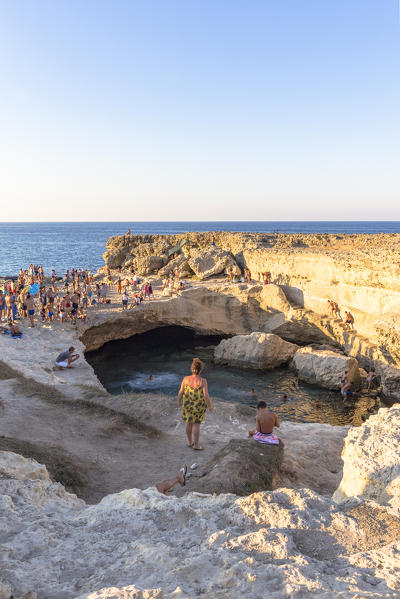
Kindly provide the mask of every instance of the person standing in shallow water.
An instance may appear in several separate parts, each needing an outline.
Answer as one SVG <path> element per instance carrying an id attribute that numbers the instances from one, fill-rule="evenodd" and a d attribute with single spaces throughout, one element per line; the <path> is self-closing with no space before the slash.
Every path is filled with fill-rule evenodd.
<path id="1" fill-rule="evenodd" d="M 178 407 L 180 408 L 182 403 L 182 418 L 186 425 L 186 433 L 188 441 L 188 446 L 196 450 L 201 450 L 204 448 L 199 445 L 200 431 L 200 424 L 204 421 L 207 408 L 211 411 L 214 409 L 209 396 L 207 381 L 200 376 L 204 366 L 203 362 L 198 358 L 194 358 L 191 367 L 191 375 L 183 378 L 178 396 Z"/>

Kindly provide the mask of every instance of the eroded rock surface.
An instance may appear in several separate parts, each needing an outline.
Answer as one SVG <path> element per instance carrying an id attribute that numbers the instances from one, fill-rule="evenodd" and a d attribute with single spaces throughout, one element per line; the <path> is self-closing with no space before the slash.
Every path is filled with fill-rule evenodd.
<path id="1" fill-rule="evenodd" d="M 346 437 L 342 457 L 344 462 L 343 477 L 341 482 L 333 497 L 338 502 L 345 501 L 348 497 L 359 496 L 369 498 L 384 506 L 390 506 L 400 513 L 400 447 L 398 439 L 400 438 L 400 406 L 396 405 L 389 409 L 380 409 L 376 415 L 372 416 L 360 427 L 352 427 Z"/>
<path id="2" fill-rule="evenodd" d="M 230 267 L 232 269 L 232 273 L 240 275 L 241 272 L 230 252 L 225 251 L 220 248 L 212 248 L 205 251 L 199 250 L 192 250 L 188 263 L 190 267 L 197 277 L 198 279 L 203 280 L 222 273 L 226 273 Z"/>
<path id="3" fill-rule="evenodd" d="M 373 362 L 378 369 L 380 362 L 400 368 L 400 335 L 399 331 L 400 299 L 400 236 L 391 234 L 369 235 L 352 235 L 260 234 L 215 232 L 211 233 L 187 233 L 179 235 L 134 235 L 127 239 L 120 237 L 110 238 L 104 258 L 108 267 L 125 269 L 137 257 L 152 255 L 161 257 L 169 263 L 178 250 L 187 260 L 213 250 L 230 253 L 241 269 L 248 267 L 252 273 L 253 281 L 261 281 L 261 273 L 267 270 L 271 273 L 271 281 L 283 289 L 294 312 L 282 319 L 280 329 L 269 330 L 290 341 L 302 343 L 326 343 L 328 337 L 341 345 L 346 353 L 357 358 L 363 367 Z M 348 309 L 355 317 L 355 331 L 345 330 L 342 320 Z M 339 317 L 328 318 L 328 299 L 335 301 L 339 307 Z M 216 248 L 210 246 L 213 237 Z M 262 327 L 257 330 L 268 331 Z"/>
<path id="4" fill-rule="evenodd" d="M 292 359 L 299 346 L 285 341 L 276 335 L 257 332 L 247 335 L 238 335 L 226 340 L 222 340 L 218 346 L 214 349 L 214 357 L 216 363 L 241 366 L 258 369 L 271 369 L 287 363 Z"/>
<path id="5" fill-rule="evenodd" d="M 363 597 L 386 598 L 400 593 L 399 556 L 400 520 L 375 503 L 354 501 L 342 506 L 309 490 L 280 489 L 273 492 L 263 492 L 240 498 L 233 495 L 216 496 L 189 494 L 182 498 L 161 496 L 153 487 L 146 490 L 131 489 L 106 497 L 98 504 L 90 507 L 44 477 L 25 479 L 26 468 L 22 465 L 23 475 L 19 477 L 13 454 L 3 456 L 0 483 L 2 546 L 0 565 L 3 578 L 3 594 L 9 591 L 16 597 L 35 592 L 40 599 L 145 599 L 187 599 L 191 597 L 229 599 L 248 597 L 264 599 L 266 587 L 271 599 L 314 596 L 318 599 Z"/>
<path id="6" fill-rule="evenodd" d="M 346 371 L 348 372 L 348 378 L 353 384 L 355 390 L 359 388 L 360 382 L 360 377 L 358 363 L 356 359 L 327 349 L 316 349 L 312 347 L 305 347 L 298 350 L 294 355 L 293 364 L 297 371 L 299 379 L 310 384 L 316 384 L 329 389 L 340 389 L 342 380 Z"/>
<path id="7" fill-rule="evenodd" d="M 278 445 L 261 444 L 251 439 L 231 439 L 211 460 L 204 465 L 202 478 L 196 482 L 196 491 L 208 493 L 231 493 L 244 496 L 257 491 L 271 490 L 277 486 L 282 466 L 284 448 L 282 440 Z"/>

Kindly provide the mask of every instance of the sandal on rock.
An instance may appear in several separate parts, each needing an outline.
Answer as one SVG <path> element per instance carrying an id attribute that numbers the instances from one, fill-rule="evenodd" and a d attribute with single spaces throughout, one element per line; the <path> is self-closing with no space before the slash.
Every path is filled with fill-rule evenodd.
<path id="1" fill-rule="evenodd" d="M 186 445 L 190 448 L 192 448 L 194 446 L 194 442 L 191 442 L 193 443 Z"/>
<path id="2" fill-rule="evenodd" d="M 182 486 L 185 486 L 186 482 L 187 467 L 186 463 L 183 467 L 181 467 L 179 472 L 183 474 L 183 482 L 180 482 L 181 487 Z"/>
<path id="3" fill-rule="evenodd" d="M 199 447 L 195 447 L 193 444 L 193 449 L 199 451 L 203 450 L 204 448 L 200 446 Z"/>

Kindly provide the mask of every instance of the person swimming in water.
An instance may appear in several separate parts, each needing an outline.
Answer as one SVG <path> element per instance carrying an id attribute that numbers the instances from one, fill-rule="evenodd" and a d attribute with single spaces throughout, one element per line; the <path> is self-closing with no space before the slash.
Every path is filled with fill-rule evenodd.
<path id="1" fill-rule="evenodd" d="M 352 391 L 353 382 L 350 381 L 348 375 L 348 371 L 345 371 L 343 379 L 341 381 L 341 393 L 343 397 L 343 399 L 346 399 L 347 395 Z"/>

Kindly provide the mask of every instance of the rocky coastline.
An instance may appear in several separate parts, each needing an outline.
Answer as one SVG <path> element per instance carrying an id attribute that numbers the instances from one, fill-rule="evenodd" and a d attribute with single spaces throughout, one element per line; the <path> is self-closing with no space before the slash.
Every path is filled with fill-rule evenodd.
<path id="1" fill-rule="evenodd" d="M 0 490 L 3 555 L 0 559 L 0 599 L 35 599 L 217 598 L 264 597 L 267 584 L 273 599 L 285 597 L 396 597 L 400 592 L 399 559 L 400 543 L 399 458 L 399 407 L 382 408 L 359 427 L 334 427 L 322 424 L 282 423 L 280 452 L 266 451 L 245 437 L 255 413 L 218 400 L 216 414 L 203 426 L 209 449 L 187 487 L 167 499 L 150 487 L 177 460 L 194 459 L 189 449 L 175 449 L 184 431 L 175 406 L 167 396 L 109 396 L 83 355 L 109 342 L 172 324 L 228 337 L 215 352 L 218 361 L 256 368 L 271 368 L 288 363 L 302 380 L 335 390 L 344 367 L 349 370 L 355 385 L 362 385 L 366 369 L 376 368 L 384 395 L 394 401 L 400 399 L 400 240 L 398 235 L 271 235 L 217 233 L 114 237 L 109 240 L 98 280 L 109 271 L 114 280 L 131 276 L 132 270 L 159 289 L 163 278 L 178 268 L 186 288 L 175 293 L 165 293 L 126 312 L 116 305 L 88 311 L 88 319 L 74 327 L 68 324 L 26 330 L 20 340 L 0 336 L 0 379 L 2 423 L 0 442 Z M 53 370 L 54 356 L 71 343 L 83 356 L 72 373 Z M 355 316 L 355 330 L 346 330 L 341 319 L 328 315 L 328 298 Z M 251 283 L 240 280 L 245 267 L 253 274 Z M 270 282 L 264 286 L 257 273 L 270 272 Z M 198 573 L 208 570 L 207 582 Z M 232 272 L 240 281 L 228 280 Z M 133 463 L 143 461 L 142 471 Z M 57 447 L 59 464 L 53 460 Z"/>

